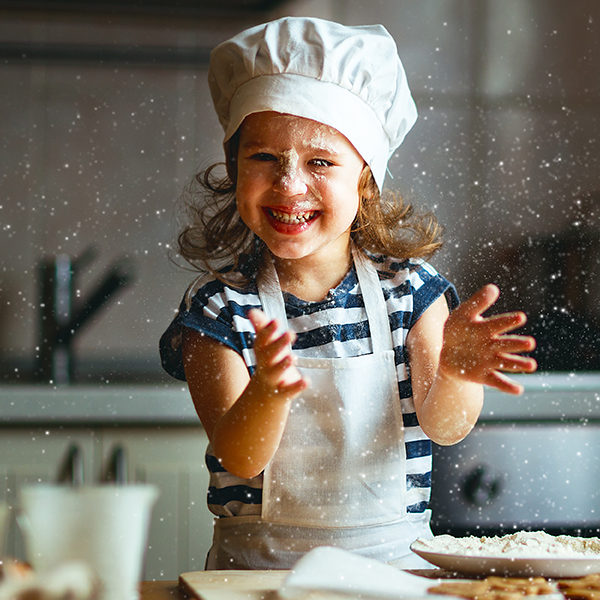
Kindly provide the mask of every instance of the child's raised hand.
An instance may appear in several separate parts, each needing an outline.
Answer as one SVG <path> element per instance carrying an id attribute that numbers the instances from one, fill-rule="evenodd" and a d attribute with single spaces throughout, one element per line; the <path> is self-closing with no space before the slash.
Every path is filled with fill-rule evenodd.
<path id="1" fill-rule="evenodd" d="M 534 372 L 538 366 L 533 358 L 521 356 L 518 354 L 535 349 L 535 339 L 530 336 L 509 334 L 514 330 L 524 325 L 527 317 L 521 312 L 503 313 L 486 318 L 481 315 L 495 303 L 500 293 L 498 288 L 491 283 L 483 287 L 451 313 L 444 326 L 444 339 L 440 357 L 440 372 L 451 377 L 483 384 L 514 394 L 521 393 L 522 387 L 507 377 L 501 372 Z"/>
<path id="2" fill-rule="evenodd" d="M 294 359 L 291 352 L 291 346 L 295 339 L 295 333 L 286 330 L 282 335 L 277 334 L 277 321 L 268 319 L 264 312 L 258 309 L 253 309 L 247 313 L 256 333 L 254 344 L 254 349 L 256 357 L 256 370 L 252 378 L 263 394 L 286 400 L 292 399 L 307 387 L 308 383 L 301 375 L 294 363 Z"/>

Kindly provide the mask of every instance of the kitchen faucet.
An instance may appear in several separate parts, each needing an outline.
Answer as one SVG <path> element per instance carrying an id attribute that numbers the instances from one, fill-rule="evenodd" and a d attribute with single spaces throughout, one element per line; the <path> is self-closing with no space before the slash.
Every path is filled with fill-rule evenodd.
<path id="1" fill-rule="evenodd" d="M 35 376 L 37 380 L 57 384 L 64 384 L 72 382 L 74 371 L 73 341 L 77 332 L 117 292 L 133 281 L 133 265 L 130 259 L 123 257 L 112 263 L 104 276 L 84 300 L 76 300 L 76 284 L 77 276 L 81 269 L 95 258 L 96 252 L 93 247 L 88 247 L 79 257 L 73 258 L 65 253 L 41 261 L 39 267 L 40 316 L 38 344 L 36 357 Z"/>

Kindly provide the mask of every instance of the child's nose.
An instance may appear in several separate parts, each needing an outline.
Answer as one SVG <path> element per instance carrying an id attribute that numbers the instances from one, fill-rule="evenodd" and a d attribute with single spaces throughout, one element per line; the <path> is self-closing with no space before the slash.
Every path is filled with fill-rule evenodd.
<path id="1" fill-rule="evenodd" d="M 303 175 L 302 170 L 294 166 L 289 165 L 282 165 L 276 175 L 274 186 L 275 191 L 283 195 L 290 196 L 301 195 L 306 193 L 308 188 Z"/>

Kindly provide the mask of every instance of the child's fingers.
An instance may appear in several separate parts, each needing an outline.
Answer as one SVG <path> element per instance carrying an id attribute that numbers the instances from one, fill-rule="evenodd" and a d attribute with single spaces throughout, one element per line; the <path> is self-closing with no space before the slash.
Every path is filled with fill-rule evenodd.
<path id="1" fill-rule="evenodd" d="M 488 373 L 483 382 L 484 384 L 510 394 L 518 395 L 523 392 L 523 386 L 514 381 L 499 371 L 492 371 Z"/>
<path id="2" fill-rule="evenodd" d="M 288 354 L 282 358 L 279 362 L 262 368 L 260 372 L 260 376 L 265 383 L 272 389 L 274 393 L 280 393 L 290 386 L 295 384 L 302 379 L 300 372 L 294 366 L 294 359 L 292 355 Z"/>
<path id="3" fill-rule="evenodd" d="M 510 345 L 503 343 L 504 339 L 495 342 L 486 348 L 481 348 L 477 355 L 470 358 L 469 363 L 471 367 L 468 371 L 483 373 L 490 372 L 496 370 L 500 371 L 519 372 L 534 372 L 538 366 L 534 358 L 523 356 L 517 353 L 529 350 L 529 346 L 522 347 L 518 340 L 514 340 Z"/>
<path id="4" fill-rule="evenodd" d="M 292 383 L 280 385 L 277 389 L 277 394 L 286 399 L 292 399 L 297 396 L 308 387 L 309 383 L 306 379 L 300 377 L 300 379 Z"/>
<path id="5" fill-rule="evenodd" d="M 268 364 L 263 361 L 258 363 L 254 376 L 261 386 L 265 391 L 275 393 L 278 387 L 281 383 L 283 379 L 285 371 L 292 366 L 292 356 L 287 356 L 278 362 L 273 364 Z"/>
<path id="6" fill-rule="evenodd" d="M 287 370 L 292 368 L 294 363 L 293 357 L 289 354 L 282 358 L 277 362 L 271 364 L 263 370 L 264 371 L 273 387 L 279 387 L 284 379 L 285 374 Z"/>
<path id="7" fill-rule="evenodd" d="M 252 309 L 248 312 L 248 316 L 255 330 L 256 335 L 256 339 L 263 343 L 268 341 L 276 332 L 279 327 L 279 322 L 275 319 L 269 319 L 263 311 L 259 309 Z"/>
<path id="8" fill-rule="evenodd" d="M 500 335 L 521 327 L 527 323 L 527 315 L 521 311 L 514 311 L 516 312 L 504 313 L 492 316 L 485 319 L 486 324 L 495 335 Z"/>
<path id="9" fill-rule="evenodd" d="M 499 363 L 497 368 L 503 371 L 518 372 L 528 372 L 526 373 L 534 372 L 537 368 L 537 363 L 535 359 L 514 354 L 507 354 L 499 356 Z"/>
<path id="10" fill-rule="evenodd" d="M 255 330 L 256 331 L 265 327 L 270 321 L 270 320 L 262 310 L 254 308 L 248 311 L 248 316 Z"/>
<path id="11" fill-rule="evenodd" d="M 275 319 L 270 320 L 262 310 L 258 309 L 252 309 L 247 313 L 256 332 L 255 345 L 264 345 L 274 342 L 273 337 L 279 327 L 279 322 Z M 296 334 L 288 330 L 282 334 L 282 336 L 289 335 L 287 340 L 291 345 L 296 339 Z"/>
<path id="12" fill-rule="evenodd" d="M 534 337 L 529 336 L 507 335 L 506 336 L 502 336 L 497 339 L 494 344 L 497 350 L 506 353 L 515 353 L 526 352 L 534 350 L 536 346 L 536 341 Z"/>
<path id="13" fill-rule="evenodd" d="M 281 336 L 264 345 L 259 347 L 260 359 L 265 363 L 271 365 L 282 360 L 284 356 L 290 354 L 290 348 L 294 340 L 295 336 L 292 332 L 284 332 Z M 255 343 L 255 350 L 257 347 Z"/>
<path id="14" fill-rule="evenodd" d="M 268 318 L 264 312 L 258 309 L 251 309 L 248 313 L 249 318 L 255 330 L 255 335 L 254 346 L 258 351 L 272 343 L 279 327 L 277 320 Z"/>
<path id="15" fill-rule="evenodd" d="M 256 352 L 261 353 L 274 341 L 278 326 L 275 321 L 270 321 L 264 326 L 256 330 L 254 341 L 254 348 Z"/>
<path id="16" fill-rule="evenodd" d="M 471 319 L 475 319 L 488 309 L 495 303 L 499 296 L 500 292 L 497 286 L 493 284 L 487 284 L 474 293 L 474 294 L 460 305 L 456 310 L 463 312 L 466 317 Z"/>

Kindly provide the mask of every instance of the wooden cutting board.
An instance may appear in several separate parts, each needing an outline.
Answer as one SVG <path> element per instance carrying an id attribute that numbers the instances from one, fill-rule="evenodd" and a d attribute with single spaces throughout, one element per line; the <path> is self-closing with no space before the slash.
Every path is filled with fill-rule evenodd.
<path id="1" fill-rule="evenodd" d="M 198 600 L 279 600 L 277 592 L 281 587 L 284 580 L 290 572 L 289 570 L 215 570 L 213 571 L 199 571 L 183 573 L 179 576 L 179 587 L 191 598 Z M 443 571 L 439 569 L 425 569 L 423 570 L 409 570 L 410 573 L 434 580 L 441 579 L 456 579 L 457 574 Z M 347 600 L 349 596 L 323 591 L 314 591 L 306 594 L 303 600 Z"/>
<path id="2" fill-rule="evenodd" d="M 277 596 L 276 592 L 290 571 L 284 570 L 255 571 L 237 570 L 216 571 L 199 571 L 183 573 L 179 577 L 179 584 L 182 589 L 193 598 L 200 600 L 275 600 Z"/>

